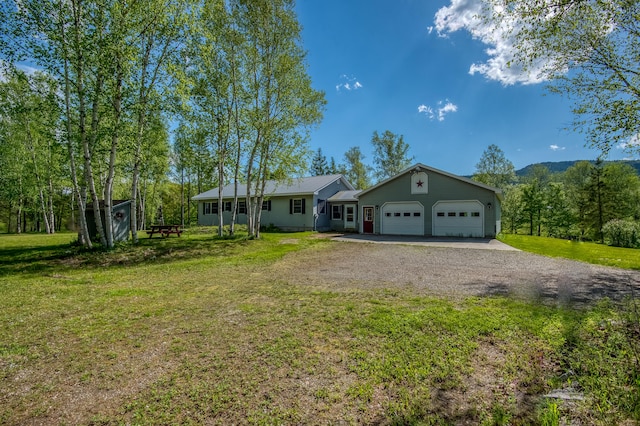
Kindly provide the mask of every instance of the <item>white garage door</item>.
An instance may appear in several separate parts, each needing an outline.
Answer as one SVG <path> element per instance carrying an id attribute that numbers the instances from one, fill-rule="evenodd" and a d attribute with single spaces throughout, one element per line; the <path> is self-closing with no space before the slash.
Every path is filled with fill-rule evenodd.
<path id="1" fill-rule="evenodd" d="M 393 235 L 424 235 L 424 206 L 418 202 L 405 202 L 403 203 L 387 203 L 382 208 L 382 212 L 381 233 Z"/>
<path id="2" fill-rule="evenodd" d="M 478 237 L 484 237 L 484 206 L 478 201 L 438 201 L 433 208 L 433 236 Z"/>

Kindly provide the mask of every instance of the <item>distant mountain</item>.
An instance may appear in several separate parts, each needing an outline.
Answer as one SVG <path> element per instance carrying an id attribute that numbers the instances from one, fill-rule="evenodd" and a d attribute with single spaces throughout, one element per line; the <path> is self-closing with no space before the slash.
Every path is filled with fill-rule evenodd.
<path id="1" fill-rule="evenodd" d="M 550 172 L 555 173 L 560 173 L 566 171 L 570 167 L 582 160 L 576 160 L 574 161 L 544 162 L 540 163 L 532 164 L 520 169 L 515 172 L 517 176 L 524 176 L 528 175 L 533 167 L 537 164 L 543 165 L 548 168 Z M 640 160 L 622 160 L 618 161 L 605 161 L 605 163 L 614 162 L 619 162 L 628 164 L 635 168 L 638 174 L 640 174 Z M 595 164 L 595 161 L 590 161 L 590 162 Z"/>

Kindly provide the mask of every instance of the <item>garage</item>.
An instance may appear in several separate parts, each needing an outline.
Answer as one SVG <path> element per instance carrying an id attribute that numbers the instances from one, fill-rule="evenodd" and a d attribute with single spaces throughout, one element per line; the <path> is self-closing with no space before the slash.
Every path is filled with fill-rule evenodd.
<path id="1" fill-rule="evenodd" d="M 472 201 L 440 201 L 434 204 L 433 209 L 433 236 L 439 236 L 472 237 L 484 237 L 484 206 L 478 200 Z"/>
<path id="2" fill-rule="evenodd" d="M 424 235 L 424 208 L 422 204 L 418 202 L 399 202 L 395 203 L 387 203 L 382 206 L 381 221 L 381 233 L 392 235 Z"/>

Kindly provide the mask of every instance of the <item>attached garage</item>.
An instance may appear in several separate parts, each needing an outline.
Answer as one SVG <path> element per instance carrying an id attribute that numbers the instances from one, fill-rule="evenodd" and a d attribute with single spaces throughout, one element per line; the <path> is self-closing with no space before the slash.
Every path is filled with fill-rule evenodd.
<path id="1" fill-rule="evenodd" d="M 472 201 L 439 201 L 434 204 L 433 209 L 433 228 L 432 235 L 437 236 L 474 237 L 484 237 L 484 206 L 478 200 Z"/>
<path id="2" fill-rule="evenodd" d="M 397 202 L 387 203 L 382 206 L 381 219 L 381 233 L 391 235 L 424 235 L 424 208 L 422 204 L 417 202 Z"/>
<path id="3" fill-rule="evenodd" d="M 499 189 L 419 163 L 359 193 L 357 198 L 362 220 L 359 224 L 359 232 L 369 234 L 405 235 L 419 236 L 495 238 L 500 229 L 501 204 L 502 196 Z"/>

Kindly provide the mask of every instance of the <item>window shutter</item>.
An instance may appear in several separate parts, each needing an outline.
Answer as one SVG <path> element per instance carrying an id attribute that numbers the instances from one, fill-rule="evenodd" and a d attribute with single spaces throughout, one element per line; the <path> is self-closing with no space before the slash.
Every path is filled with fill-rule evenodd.
<path id="1" fill-rule="evenodd" d="M 304 214 L 305 214 L 305 206 L 306 202 L 305 204 L 306 199 L 304 198 L 302 198 L 302 202 L 301 211 L 302 209 L 301 213 Z"/>
<path id="2" fill-rule="evenodd" d="M 289 202 L 289 214 L 293 214 L 293 199 L 290 199 Z"/>

